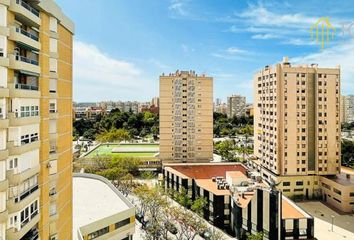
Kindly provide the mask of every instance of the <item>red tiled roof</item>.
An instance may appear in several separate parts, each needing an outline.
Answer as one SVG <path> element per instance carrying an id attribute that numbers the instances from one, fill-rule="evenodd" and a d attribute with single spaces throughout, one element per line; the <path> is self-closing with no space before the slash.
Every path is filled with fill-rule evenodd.
<path id="1" fill-rule="evenodd" d="M 186 176 L 190 178 L 197 179 L 209 179 L 213 177 L 219 176 L 226 177 L 226 172 L 229 171 L 239 171 L 246 175 L 246 168 L 243 166 L 239 164 L 229 165 L 215 165 L 209 164 L 207 165 L 198 165 L 176 166 L 170 166 L 170 167 Z"/>

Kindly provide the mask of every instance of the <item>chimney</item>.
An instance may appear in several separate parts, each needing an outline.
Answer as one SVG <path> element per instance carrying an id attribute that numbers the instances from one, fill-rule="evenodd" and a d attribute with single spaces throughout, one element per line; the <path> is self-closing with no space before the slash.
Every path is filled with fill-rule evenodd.
<path id="1" fill-rule="evenodd" d="M 285 56 L 283 58 L 283 63 L 288 63 L 288 58 L 289 57 Z"/>

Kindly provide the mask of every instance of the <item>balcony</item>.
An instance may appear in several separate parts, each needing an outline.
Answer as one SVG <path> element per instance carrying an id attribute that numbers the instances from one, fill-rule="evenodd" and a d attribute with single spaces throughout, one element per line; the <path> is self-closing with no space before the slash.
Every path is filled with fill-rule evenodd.
<path id="1" fill-rule="evenodd" d="M 7 230 L 6 231 L 6 236 L 10 239 L 21 239 L 26 235 L 27 237 L 28 232 L 31 232 L 34 227 L 38 224 L 40 217 L 37 210 L 36 212 L 32 213 L 30 218 L 26 219 L 22 224 L 21 222 L 21 227 L 15 228 L 11 228 Z M 38 239 L 38 235 L 37 238 L 24 238 L 27 239 Z"/>
<path id="2" fill-rule="evenodd" d="M 40 14 L 39 11 L 27 3 L 21 0 L 16 0 L 14 1 L 10 1 L 10 5 L 9 9 L 16 14 L 17 19 L 21 22 L 26 23 L 26 25 L 30 25 L 32 26 L 39 27 L 41 24 Z"/>
<path id="3" fill-rule="evenodd" d="M 39 231 L 37 226 L 33 228 L 23 236 L 20 240 L 35 240 L 39 239 Z"/>
<path id="4" fill-rule="evenodd" d="M 8 179 L 6 179 L 1 181 L 0 182 L 0 192 L 2 192 L 7 191 L 9 184 Z"/>
<path id="5" fill-rule="evenodd" d="M 28 48 L 39 51 L 41 49 L 41 45 L 37 36 L 21 28 L 12 26 L 10 29 L 10 34 L 9 39 L 15 41 L 20 45 L 22 45 Z"/>
<path id="6" fill-rule="evenodd" d="M 4 87 L 0 87 L 0 98 L 5 98 L 9 97 L 9 89 Z"/>
<path id="7" fill-rule="evenodd" d="M 9 91 L 12 98 L 40 98 L 40 91 L 38 91 L 39 87 L 35 85 L 23 84 L 16 83 L 14 84 L 8 84 Z"/>
<path id="8" fill-rule="evenodd" d="M 40 171 L 40 165 L 37 165 L 37 166 L 30 168 L 22 172 L 18 173 L 15 174 L 13 170 L 8 170 L 6 173 L 7 178 L 11 184 L 12 185 L 17 185 L 21 183 L 27 179 L 39 173 Z"/>
<path id="9" fill-rule="evenodd" d="M 3 212 L 0 212 L 0 222 L 6 222 L 8 219 L 8 210 L 4 210 Z"/>
<path id="10" fill-rule="evenodd" d="M 6 57 L 5 56 L 2 48 L 0 46 L 0 66 L 7 67 L 9 67 L 9 59 Z"/>
<path id="11" fill-rule="evenodd" d="M 7 144 L 9 151 L 9 155 L 20 155 L 29 151 L 31 151 L 39 148 L 40 146 L 40 141 L 36 140 L 38 141 L 32 141 L 28 143 L 24 144 L 17 144 L 17 142 L 11 141 L 7 143 L 8 145 Z"/>
<path id="12" fill-rule="evenodd" d="M 0 160 L 3 160 L 8 158 L 9 154 L 8 150 L 7 149 L 4 149 L 0 150 Z"/>
<path id="13" fill-rule="evenodd" d="M 38 186 L 37 184 L 36 188 L 31 188 L 32 192 L 27 191 L 23 193 L 22 194 L 26 193 L 27 195 L 23 197 L 23 198 L 20 202 L 19 197 L 13 198 L 8 199 L 7 204 L 7 208 L 9 212 L 9 213 L 13 213 L 18 212 L 24 209 L 25 208 L 38 198 L 40 197 L 40 192 Z M 22 222 L 21 226 L 22 228 L 22 224 L 23 224 Z"/>
<path id="14" fill-rule="evenodd" d="M 19 70 L 19 71 L 23 70 L 28 72 L 33 73 L 39 76 L 40 72 L 39 62 L 36 60 L 25 57 L 26 56 L 16 55 L 11 54 L 9 55 L 10 61 L 9 67 L 12 69 Z"/>
<path id="15" fill-rule="evenodd" d="M 9 124 L 9 119 L 5 118 L 7 117 L 3 115 L 5 114 L 0 113 L 0 129 L 8 128 Z"/>
<path id="16" fill-rule="evenodd" d="M 21 126 L 26 125 L 39 124 L 40 122 L 40 118 L 41 117 L 37 116 L 19 117 L 18 115 L 17 118 L 15 113 L 8 113 L 9 117 L 9 120 L 10 126 L 14 127 L 15 126 Z"/>

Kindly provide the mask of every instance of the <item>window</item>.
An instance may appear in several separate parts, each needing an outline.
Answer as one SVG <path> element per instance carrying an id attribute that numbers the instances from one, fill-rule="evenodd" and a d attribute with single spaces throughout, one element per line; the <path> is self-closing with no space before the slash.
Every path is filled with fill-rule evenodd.
<path id="1" fill-rule="evenodd" d="M 11 159 L 9 162 L 9 170 L 11 170 L 18 167 L 18 158 L 13 158 L 15 159 Z"/>
<path id="2" fill-rule="evenodd" d="M 49 92 L 52 93 L 56 93 L 57 91 L 57 80 L 55 79 L 49 79 Z"/>
<path id="3" fill-rule="evenodd" d="M 88 238 L 89 240 L 97 238 L 100 236 L 101 236 L 109 232 L 109 228 L 108 226 L 104 228 L 103 228 L 92 233 L 88 234 Z"/>
<path id="4" fill-rule="evenodd" d="M 57 70 L 57 59 L 51 58 L 50 57 L 49 62 L 50 72 L 55 72 L 56 74 Z"/>
<path id="5" fill-rule="evenodd" d="M 335 188 L 333 188 L 333 190 L 336 194 L 341 195 L 341 191 Z"/>
<path id="6" fill-rule="evenodd" d="M 116 223 L 115 225 L 115 229 L 117 229 L 126 225 L 130 224 L 130 218 L 126 218 L 128 219 L 125 219 Z"/>
<path id="7" fill-rule="evenodd" d="M 290 186 L 290 182 L 283 182 L 283 186 Z"/>
<path id="8" fill-rule="evenodd" d="M 51 235 L 49 239 L 52 240 L 58 240 L 58 236 L 56 233 L 55 235 Z"/>
<path id="9" fill-rule="evenodd" d="M 50 205 L 49 214 L 51 216 L 55 215 L 57 212 L 57 207 L 55 203 L 51 203 Z"/>
<path id="10" fill-rule="evenodd" d="M 50 17 L 50 23 L 49 25 L 50 31 L 55 32 L 57 32 L 57 19 L 54 17 Z"/>
<path id="11" fill-rule="evenodd" d="M 39 115 L 39 106 L 21 106 L 20 111 L 20 117 L 40 116 Z"/>
<path id="12" fill-rule="evenodd" d="M 50 52 L 53 53 L 57 53 L 58 49 L 57 51 L 57 39 L 51 38 L 50 39 Z"/>
<path id="13" fill-rule="evenodd" d="M 54 102 L 50 102 L 49 111 L 51 113 L 56 113 L 56 103 Z"/>
<path id="14" fill-rule="evenodd" d="M 303 181 L 296 181 L 296 185 L 298 186 L 302 186 L 303 185 Z"/>

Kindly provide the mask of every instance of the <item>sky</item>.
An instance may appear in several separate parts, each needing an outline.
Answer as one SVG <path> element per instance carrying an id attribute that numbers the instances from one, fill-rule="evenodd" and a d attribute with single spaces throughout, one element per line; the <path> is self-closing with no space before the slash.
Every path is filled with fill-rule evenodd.
<path id="1" fill-rule="evenodd" d="M 313 0 L 279 1 L 193 0 L 55 0 L 66 15 L 75 22 L 74 51 L 74 101 L 82 102 L 130 100 L 147 101 L 158 95 L 159 77 L 162 73 L 169 73 L 178 70 L 194 70 L 200 74 L 204 74 L 214 77 L 214 98 L 220 98 L 225 102 L 227 96 L 234 94 L 245 95 L 250 104 L 253 100 L 252 78 L 254 74 L 266 65 L 272 65 L 282 61 L 283 56 L 287 56 L 293 64 L 306 64 L 317 63 L 321 66 L 328 67 L 341 66 L 342 95 L 354 94 L 354 1 L 317 1 Z M 335 29 L 334 37 L 322 48 L 310 35 L 310 28 L 322 17 L 328 17 L 329 21 Z"/>

